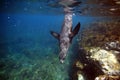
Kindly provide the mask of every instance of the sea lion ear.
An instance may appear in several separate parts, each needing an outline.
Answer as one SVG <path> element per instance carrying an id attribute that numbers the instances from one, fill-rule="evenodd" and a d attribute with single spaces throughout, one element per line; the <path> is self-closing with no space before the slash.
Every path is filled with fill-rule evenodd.
<path id="1" fill-rule="evenodd" d="M 53 31 L 50 31 L 51 35 L 52 35 L 57 39 L 59 40 L 60 36 L 59 34 Z"/>
<path id="2" fill-rule="evenodd" d="M 70 42 L 72 42 L 72 38 L 76 36 L 76 34 L 78 34 L 80 27 L 80 21 L 73 30 L 70 35 L 70 40 L 71 38 Z"/>

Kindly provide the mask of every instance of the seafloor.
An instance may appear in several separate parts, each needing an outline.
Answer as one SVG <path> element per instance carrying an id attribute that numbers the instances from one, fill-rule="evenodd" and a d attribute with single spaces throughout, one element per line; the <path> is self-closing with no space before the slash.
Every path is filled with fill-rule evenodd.
<path id="1" fill-rule="evenodd" d="M 97 76 L 104 75 L 106 78 L 106 74 L 99 69 L 102 69 L 95 66 L 97 65 L 92 63 L 96 63 L 90 59 L 92 58 L 87 59 L 86 57 L 86 53 L 85 52 L 89 51 L 91 49 L 98 47 L 103 48 L 104 44 L 108 43 L 106 42 L 111 42 L 118 41 L 120 44 L 120 22 L 118 21 L 113 21 L 109 22 L 98 22 L 86 25 L 83 26 L 87 26 L 83 29 L 81 31 L 77 37 L 78 42 L 72 44 L 72 48 L 68 51 L 68 56 L 66 59 L 64 64 L 60 64 L 58 57 L 58 55 L 52 48 L 51 50 L 51 46 L 47 48 L 41 48 L 39 45 L 39 43 L 35 42 L 35 45 L 26 49 L 25 47 L 24 49 L 24 43 L 19 44 L 21 47 L 20 51 L 18 48 L 17 41 L 15 42 L 16 48 L 14 47 L 10 47 L 11 43 L 1 43 L 1 53 L 3 53 L 1 58 L 0 59 L 0 80 L 83 80 L 83 79 L 79 79 L 79 75 L 83 73 L 84 79 L 85 80 L 94 80 Z M 120 54 L 118 54 L 116 58 L 120 63 Z M 117 79 L 113 79 L 116 80 L 120 80 L 120 79 L 119 75 L 115 75 L 118 76 Z M 102 79 L 105 80 L 112 80 L 113 76 L 111 79 L 107 77 L 109 79 Z M 58 51 L 59 51 L 57 46 L 56 48 L 53 49 L 56 49 L 58 53 Z M 41 53 L 43 54 L 42 57 L 40 53 Z M 5 49 L 6 49 L 6 51 L 2 50 Z M 80 49 L 84 49 L 83 51 Z"/>
<path id="2" fill-rule="evenodd" d="M 36 45 L 36 46 L 33 47 L 35 48 L 23 49 L 21 50 L 22 54 L 20 53 L 15 52 L 14 49 L 10 48 L 7 50 L 9 50 L 7 55 L 2 58 L 0 58 L 0 80 L 65 80 L 65 77 L 68 80 L 69 76 L 68 78 L 68 71 L 69 67 L 68 69 L 69 63 L 67 59 L 64 65 L 61 65 L 58 59 L 58 54 L 54 54 L 54 53 L 51 48 L 40 48 L 40 47 Z M 41 55 L 41 53 L 45 53 L 45 55 Z M 53 53 L 52 55 L 50 54 Z"/>

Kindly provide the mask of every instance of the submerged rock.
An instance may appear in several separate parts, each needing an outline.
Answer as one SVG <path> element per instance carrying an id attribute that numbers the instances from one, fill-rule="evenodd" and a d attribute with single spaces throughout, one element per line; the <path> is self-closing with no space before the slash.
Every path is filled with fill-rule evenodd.
<path id="1" fill-rule="evenodd" d="M 97 65 L 95 66 L 98 66 L 100 69 L 101 70 L 105 73 L 103 74 L 112 75 L 120 75 L 120 64 L 117 59 L 113 52 L 112 51 L 108 51 L 100 48 L 94 48 L 90 50 L 91 55 L 92 56 L 88 57 L 96 63 L 92 63 Z"/>
<path id="2" fill-rule="evenodd" d="M 82 80 L 81 77 L 82 74 L 84 78 L 84 80 L 120 80 L 120 32 L 120 27 L 119 29 L 120 23 L 114 22 L 109 23 L 107 22 L 99 22 L 101 23 L 96 23 L 91 25 L 87 28 L 83 30 L 80 36 L 79 51 L 79 57 L 76 62 L 76 65 L 73 66 L 75 66 L 79 69 L 76 70 L 76 74 L 79 73 L 78 78 L 77 80 Z M 78 63 L 82 63 L 80 64 L 78 66 Z M 84 66 L 81 65 L 85 64 Z M 82 66 L 82 68 L 80 67 Z M 74 78 L 73 80 L 75 80 Z"/>
<path id="3" fill-rule="evenodd" d="M 76 65 L 73 66 L 76 66 L 77 70 L 76 72 L 77 74 L 78 80 L 120 80 L 120 63 L 118 58 L 117 57 L 118 54 L 119 56 L 120 54 L 120 53 L 117 53 L 117 54 L 116 56 L 116 52 L 115 50 L 108 50 L 98 47 L 93 47 L 87 50 L 86 51 L 85 53 L 79 53 L 82 54 L 86 55 L 84 56 L 85 57 L 81 56 L 86 59 L 86 61 L 82 63 L 80 63 L 80 60 L 76 61 Z M 75 80 L 74 78 L 73 80 Z"/>
<path id="4" fill-rule="evenodd" d="M 101 75 L 97 77 L 96 76 L 95 80 L 120 80 L 120 76 L 113 76 L 105 75 Z"/>
<path id="5" fill-rule="evenodd" d="M 78 80 L 85 80 L 82 74 L 78 74 Z"/>

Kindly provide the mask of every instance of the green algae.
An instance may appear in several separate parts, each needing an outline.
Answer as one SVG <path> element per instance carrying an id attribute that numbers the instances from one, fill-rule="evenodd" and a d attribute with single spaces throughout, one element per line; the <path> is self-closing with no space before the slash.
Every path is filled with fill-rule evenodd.
<path id="1" fill-rule="evenodd" d="M 18 53 L 16 54 L 12 53 L 12 50 L 9 51 L 13 54 L 9 54 L 6 56 L 6 60 L 4 59 L 0 59 L 0 61 L 2 61 L 0 69 L 0 77 L 1 75 L 0 79 L 3 80 L 63 80 L 68 79 L 68 73 L 65 67 L 68 67 L 69 64 L 60 64 L 58 57 L 58 55 L 56 54 L 54 54 L 54 52 L 51 48 L 47 49 L 44 49 L 44 50 L 46 53 L 45 55 L 41 56 L 41 52 L 42 54 L 43 52 L 43 49 L 37 50 L 40 48 L 36 48 L 36 50 L 30 49 L 25 49 L 22 51 L 20 52 L 24 52 L 22 54 Z"/>

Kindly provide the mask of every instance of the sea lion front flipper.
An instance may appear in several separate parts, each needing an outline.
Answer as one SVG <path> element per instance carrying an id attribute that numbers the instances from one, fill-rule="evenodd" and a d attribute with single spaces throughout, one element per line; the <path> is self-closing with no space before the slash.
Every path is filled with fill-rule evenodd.
<path id="1" fill-rule="evenodd" d="M 73 38 L 74 36 L 75 38 L 76 34 L 78 34 L 80 27 L 80 21 L 73 30 L 70 35 L 71 40 L 69 41 L 71 42 Z"/>
<path id="2" fill-rule="evenodd" d="M 51 35 L 52 35 L 57 39 L 59 40 L 60 36 L 59 34 L 53 31 L 50 31 Z"/>

